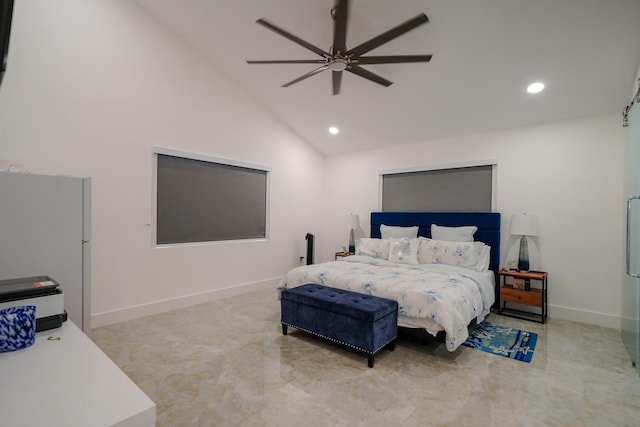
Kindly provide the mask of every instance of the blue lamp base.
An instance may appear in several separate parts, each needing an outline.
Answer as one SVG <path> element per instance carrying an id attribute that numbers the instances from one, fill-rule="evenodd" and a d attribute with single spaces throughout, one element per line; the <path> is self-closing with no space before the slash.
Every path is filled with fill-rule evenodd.
<path id="1" fill-rule="evenodd" d="M 529 271 L 530 266 L 529 259 L 528 246 L 528 242 L 526 236 L 522 236 L 520 242 L 519 254 L 518 265 L 518 270 L 526 272 Z"/>
<path id="2" fill-rule="evenodd" d="M 351 253 L 355 253 L 355 234 L 354 229 L 351 229 L 350 232 L 349 237 L 349 241 L 348 252 Z"/>

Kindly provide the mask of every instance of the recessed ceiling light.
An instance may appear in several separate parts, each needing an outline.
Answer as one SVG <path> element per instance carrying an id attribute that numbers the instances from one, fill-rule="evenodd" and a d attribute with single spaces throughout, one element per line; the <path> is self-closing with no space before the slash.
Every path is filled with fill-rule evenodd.
<path id="1" fill-rule="evenodd" d="M 527 87 L 527 92 L 533 94 L 541 92 L 544 88 L 544 84 L 540 82 L 536 82 L 531 84 Z"/>
<path id="2" fill-rule="evenodd" d="M 339 129 L 336 127 L 333 126 L 329 128 L 329 133 L 330 133 L 334 135 L 338 134 L 339 133 Z"/>

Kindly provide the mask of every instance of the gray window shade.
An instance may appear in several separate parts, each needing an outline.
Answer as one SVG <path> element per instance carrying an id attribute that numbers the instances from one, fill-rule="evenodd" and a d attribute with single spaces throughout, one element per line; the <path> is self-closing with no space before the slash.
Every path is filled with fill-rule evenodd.
<path id="1" fill-rule="evenodd" d="M 267 176 L 267 171 L 161 154 L 157 154 L 157 244 L 163 244 L 230 240 L 266 238 Z"/>
<path id="2" fill-rule="evenodd" d="M 382 178 L 382 210 L 387 212 L 424 211 L 436 212 L 447 211 L 459 211 L 490 212 L 492 201 L 492 165 L 401 173 L 384 174 Z"/>

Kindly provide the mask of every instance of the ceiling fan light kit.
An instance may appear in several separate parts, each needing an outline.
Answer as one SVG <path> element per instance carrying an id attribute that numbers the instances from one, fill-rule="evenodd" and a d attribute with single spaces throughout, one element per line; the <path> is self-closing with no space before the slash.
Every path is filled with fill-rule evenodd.
<path id="1" fill-rule="evenodd" d="M 257 23 L 275 32 L 301 46 L 319 55 L 322 59 L 310 60 L 247 60 L 247 64 L 318 64 L 318 67 L 295 79 L 282 86 L 287 87 L 326 70 L 332 70 L 332 83 L 333 95 L 339 94 L 340 90 L 343 70 L 349 72 L 384 86 L 390 86 L 393 82 L 363 68 L 359 65 L 422 62 L 429 62 L 433 55 L 397 55 L 375 56 L 361 56 L 388 42 L 429 21 L 427 15 L 422 13 L 391 29 L 351 49 L 347 49 L 346 40 L 349 0 L 337 0 L 331 11 L 331 16 L 334 22 L 333 44 L 327 52 L 276 26 L 263 19 L 257 19 Z"/>

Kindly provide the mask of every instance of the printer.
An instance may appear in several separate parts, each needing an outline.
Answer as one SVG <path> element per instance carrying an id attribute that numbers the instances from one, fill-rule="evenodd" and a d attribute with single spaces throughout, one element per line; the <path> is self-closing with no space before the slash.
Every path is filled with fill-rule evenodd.
<path id="1" fill-rule="evenodd" d="M 21 278 L 4 280 L 0 280 L 0 310 L 18 306 L 26 306 L 31 305 L 36 307 L 36 332 L 42 331 L 59 327 L 67 320 L 67 314 L 64 308 L 64 300 L 62 290 L 59 284 L 47 275 Z"/>

